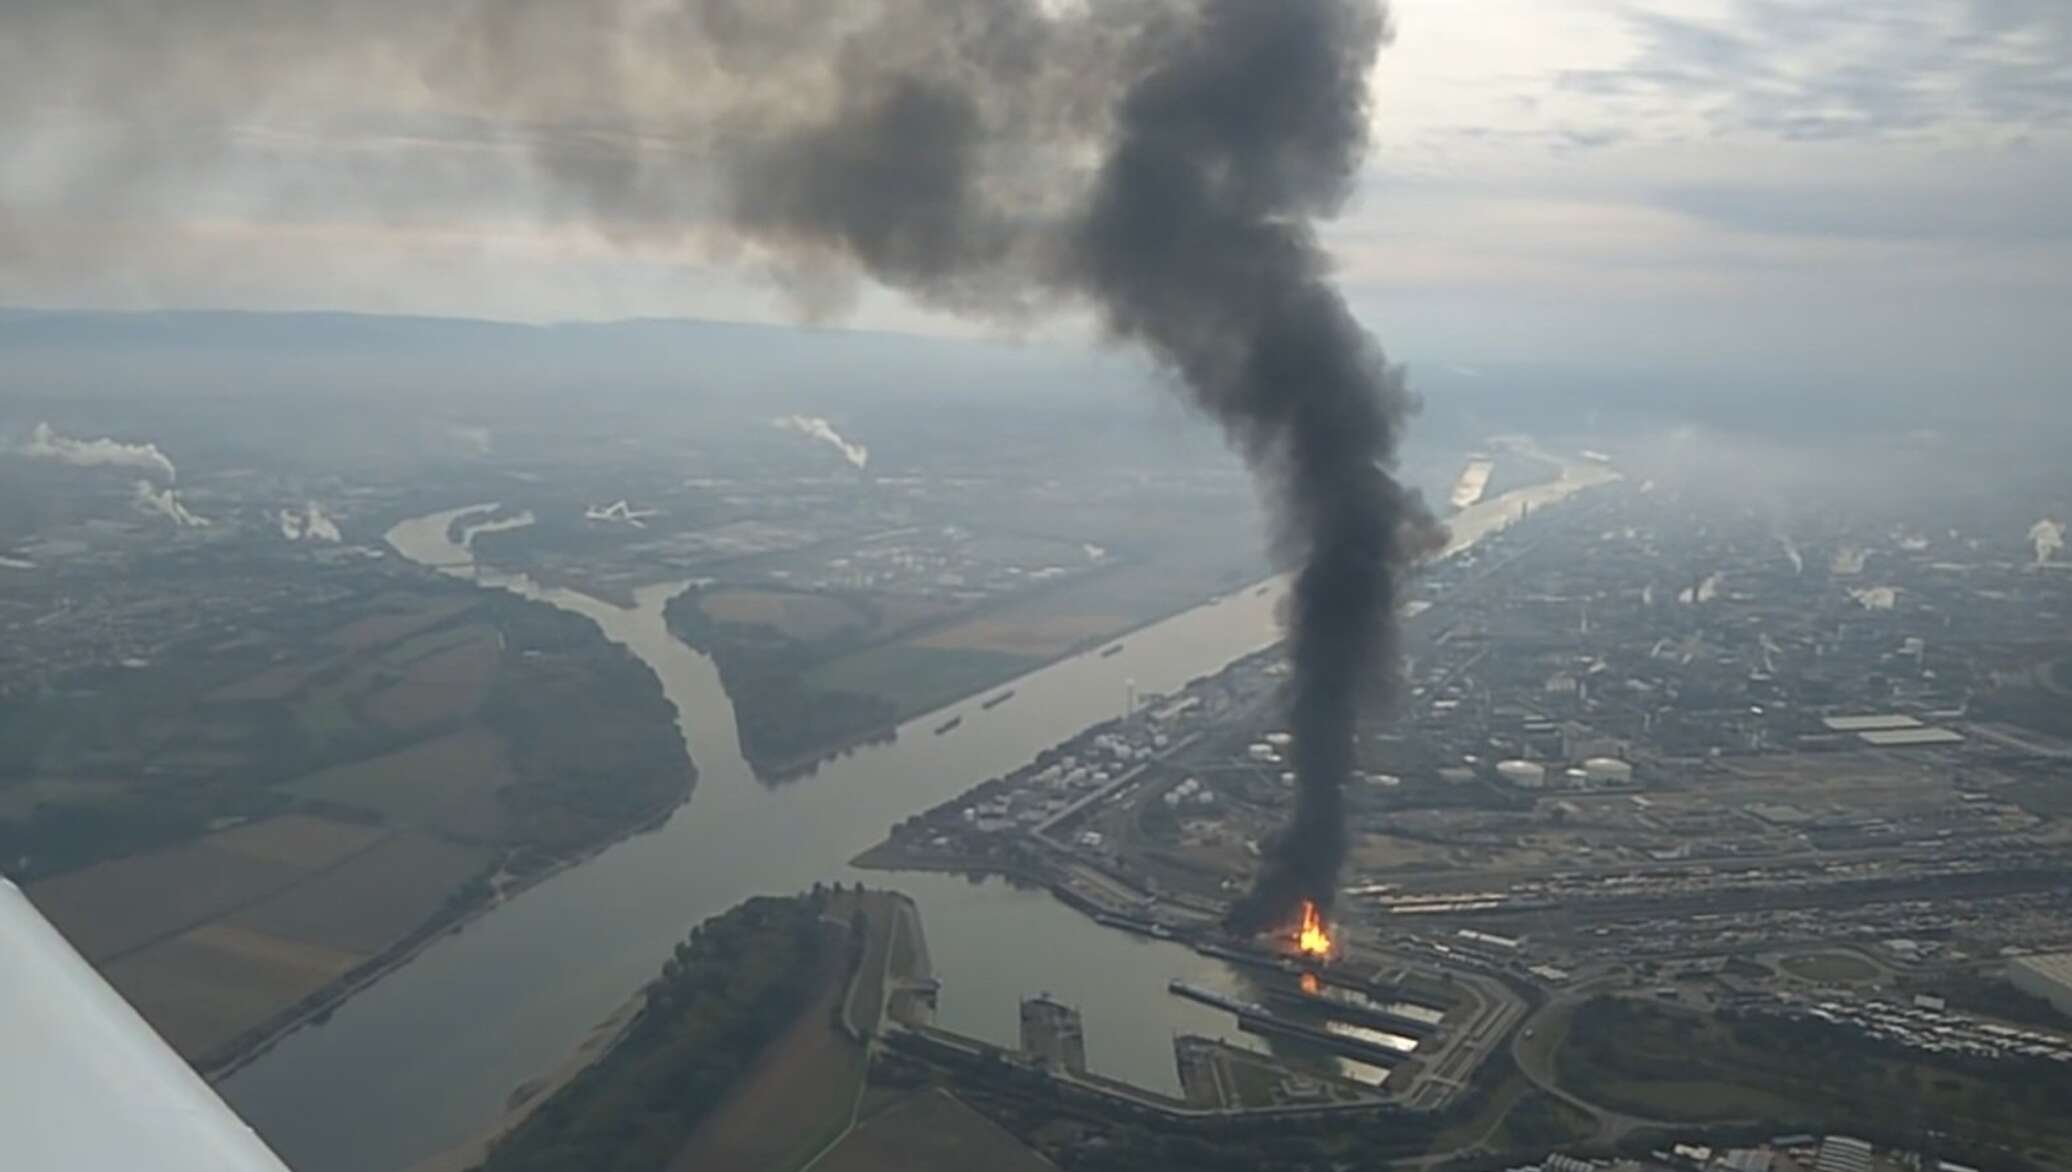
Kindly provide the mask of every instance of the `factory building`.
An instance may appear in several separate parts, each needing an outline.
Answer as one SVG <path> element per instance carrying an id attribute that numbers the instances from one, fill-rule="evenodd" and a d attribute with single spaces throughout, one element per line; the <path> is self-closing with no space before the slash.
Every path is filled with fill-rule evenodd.
<path id="1" fill-rule="evenodd" d="M 2072 951 L 2018 958 L 2010 964 L 2009 975 L 2013 984 L 2023 992 L 2047 1000 L 2061 1013 L 2072 1014 Z"/>
<path id="2" fill-rule="evenodd" d="M 1020 1010 L 1020 1049 L 1049 1067 L 1080 1074 L 1086 1071 L 1083 1025 L 1079 1011 L 1052 999 L 1047 994 L 1023 1000 Z"/>
<path id="3" fill-rule="evenodd" d="M 1857 1138 L 1838 1135 L 1830 1135 L 1822 1139 L 1814 1165 L 1815 1172 L 1872 1172 L 1873 1164 L 1872 1146 L 1867 1142 Z"/>

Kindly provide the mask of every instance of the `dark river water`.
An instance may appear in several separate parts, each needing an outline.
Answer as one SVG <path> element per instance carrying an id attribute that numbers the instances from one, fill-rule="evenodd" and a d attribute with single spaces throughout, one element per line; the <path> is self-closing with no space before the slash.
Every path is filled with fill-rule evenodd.
<path id="1" fill-rule="evenodd" d="M 951 876 L 853 872 L 846 861 L 882 838 L 891 824 L 1023 763 L 1040 751 L 1122 711 L 1128 680 L 1142 693 L 1168 691 L 1277 640 L 1276 609 L 1282 586 L 1244 590 L 1129 635 L 1120 654 L 1071 657 L 1014 682 L 1015 699 L 988 711 L 974 698 L 906 723 L 894 742 L 862 748 L 775 788 L 757 781 L 740 753 L 732 712 L 712 662 L 667 634 L 661 611 L 675 584 L 644 589 L 631 610 L 485 569 L 478 579 L 588 616 L 657 671 L 701 775 L 691 798 L 658 830 L 634 837 L 519 894 L 347 1001 L 322 1025 L 299 1030 L 218 1088 L 297 1172 L 381 1172 L 406 1166 L 465 1140 L 496 1121 L 514 1087 L 557 1066 L 593 1027 L 646 981 L 690 926 L 754 894 L 798 892 L 817 881 L 864 881 L 905 891 L 918 902 L 936 975 L 943 980 L 939 1025 L 1012 1045 L 1020 998 L 1045 991 L 1082 1009 L 1092 1070 L 1177 1094 L 1172 1038 L 1181 1032 L 1219 1036 L 1256 1047 L 1227 1014 L 1167 994 L 1171 977 L 1234 991 L 1242 986 L 1231 969 L 1180 946 L 1105 929 L 1042 892 Z M 398 524 L 388 540 L 405 557 L 476 577 L 469 549 L 446 538 L 457 509 Z M 1574 489 L 1560 483 L 1489 502 L 1453 519 L 1460 545 L 1502 526 L 1528 496 L 1536 508 Z M 964 717 L 954 734 L 931 734 L 952 713 Z"/>

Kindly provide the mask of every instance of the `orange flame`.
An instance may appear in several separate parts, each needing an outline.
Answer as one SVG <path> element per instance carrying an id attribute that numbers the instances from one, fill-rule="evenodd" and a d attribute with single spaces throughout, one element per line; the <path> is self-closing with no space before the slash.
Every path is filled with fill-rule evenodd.
<path id="1" fill-rule="evenodd" d="M 1303 993 L 1310 996 L 1317 996 L 1321 994 L 1321 984 L 1317 976 L 1311 972 L 1305 971 L 1300 974 L 1300 986 Z"/>
<path id="2" fill-rule="evenodd" d="M 1303 918 L 1295 939 L 1298 949 L 1305 954 L 1327 959 L 1333 951 L 1333 941 L 1320 916 L 1314 903 L 1304 900 L 1302 906 Z"/>

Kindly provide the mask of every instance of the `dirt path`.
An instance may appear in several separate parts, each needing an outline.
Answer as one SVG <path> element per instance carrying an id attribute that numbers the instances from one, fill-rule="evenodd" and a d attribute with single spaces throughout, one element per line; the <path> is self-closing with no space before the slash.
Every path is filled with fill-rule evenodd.
<path id="1" fill-rule="evenodd" d="M 810 1158 L 849 1125 L 865 1062 L 864 1047 L 850 1040 L 833 1024 L 848 990 L 848 931 L 842 924 L 828 923 L 815 994 L 786 1032 L 764 1050 L 721 1105 L 702 1122 L 669 1166 L 670 1172 L 789 1172 Z"/>

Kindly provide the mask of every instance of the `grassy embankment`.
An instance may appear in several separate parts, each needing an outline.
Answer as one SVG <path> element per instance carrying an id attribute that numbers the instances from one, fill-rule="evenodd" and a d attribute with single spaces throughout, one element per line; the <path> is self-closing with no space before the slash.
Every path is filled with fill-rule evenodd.
<path id="1" fill-rule="evenodd" d="M 523 1172 L 530 1169 L 737 1169 L 743 1172 L 793 1172 L 833 1145 L 857 1118 L 863 1097 L 868 1032 L 877 1025 L 900 918 L 900 898 L 887 892 L 817 891 L 790 899 L 757 898 L 704 923 L 676 950 L 646 992 L 644 1007 L 613 1048 L 546 1098 L 492 1149 L 484 1172 Z"/>
<path id="2" fill-rule="evenodd" d="M 737 1102 L 743 1080 L 781 1057 L 787 1072 L 803 1073 L 792 1060 L 825 1057 L 825 1053 L 791 1053 L 788 1044 L 802 1024 L 838 1039 L 828 1017 L 809 1010 L 832 1005 L 844 986 L 846 927 L 824 919 L 825 898 L 758 898 L 702 923 L 680 943 L 646 991 L 645 1006 L 614 1048 L 539 1104 L 526 1120 L 493 1147 L 484 1172 L 580 1168 L 601 1172 L 618 1169 L 648 1172 L 677 1165 L 689 1142 L 723 1106 Z M 802 1099 L 777 1133 L 796 1137 L 799 1121 L 816 1103 Z M 707 1167 L 748 1167 L 716 1162 Z"/>

